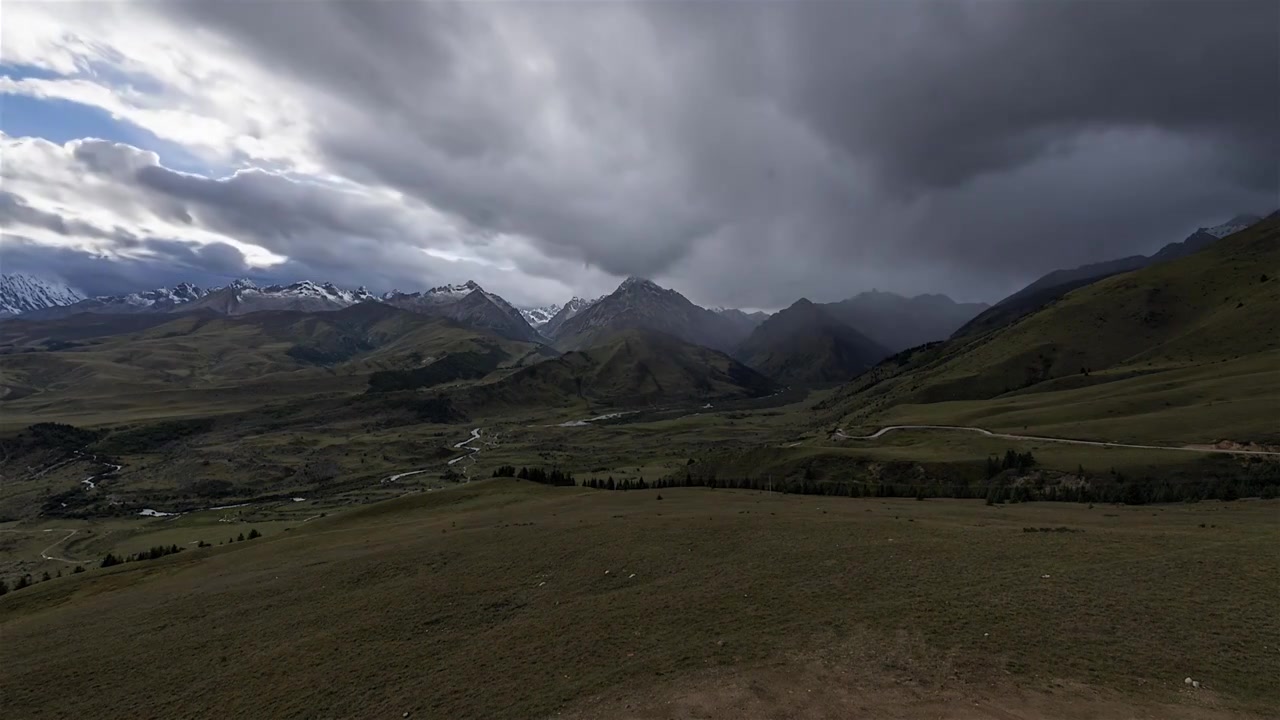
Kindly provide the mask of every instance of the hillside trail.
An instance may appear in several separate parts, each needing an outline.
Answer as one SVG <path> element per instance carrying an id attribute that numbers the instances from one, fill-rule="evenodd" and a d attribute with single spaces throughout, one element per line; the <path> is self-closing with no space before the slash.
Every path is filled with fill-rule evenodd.
<path id="1" fill-rule="evenodd" d="M 40 558 L 44 560 L 61 562 L 71 564 L 77 564 L 84 563 L 84 560 L 77 560 L 60 557 L 49 554 L 53 549 L 67 541 L 73 536 L 77 534 L 80 530 L 60 528 L 51 528 L 40 530 L 0 529 L 0 532 L 28 534 L 66 531 L 68 533 L 40 551 Z"/>
<path id="2" fill-rule="evenodd" d="M 989 437 L 1014 440 L 1048 442 L 1099 447 L 1178 451 L 1208 453 L 1219 453 L 1241 455 L 1280 456 L 1280 451 L 1249 450 L 1206 446 L 1166 446 L 1094 441 L 1042 436 L 995 432 L 981 427 L 945 425 L 895 425 L 884 427 L 872 434 L 861 436 L 848 435 L 842 429 L 838 429 L 832 434 L 833 438 L 849 440 L 870 440 L 877 439 L 891 432 L 906 430 L 935 430 L 973 432 Z"/>

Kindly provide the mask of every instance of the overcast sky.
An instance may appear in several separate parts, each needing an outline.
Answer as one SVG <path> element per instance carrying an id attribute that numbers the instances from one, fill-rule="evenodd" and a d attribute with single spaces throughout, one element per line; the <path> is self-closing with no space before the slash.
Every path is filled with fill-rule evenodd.
<path id="1" fill-rule="evenodd" d="M 1280 3 L 1182 0 L 1146 3 L 1051 0 L 793 2 L 507 3 L 324 2 L 54 3 L 5 1 L 0 11 L 1 270 L 52 274 L 91 294 L 155 287 L 185 279 L 216 285 L 239 275 L 410 290 L 473 279 L 521 306 L 602 294 L 630 274 L 649 276 L 703 304 L 777 309 L 800 296 L 832 301 L 872 288 L 994 301 L 1052 269 L 1158 249 L 1239 212 L 1266 213 L 1280 206 Z"/>

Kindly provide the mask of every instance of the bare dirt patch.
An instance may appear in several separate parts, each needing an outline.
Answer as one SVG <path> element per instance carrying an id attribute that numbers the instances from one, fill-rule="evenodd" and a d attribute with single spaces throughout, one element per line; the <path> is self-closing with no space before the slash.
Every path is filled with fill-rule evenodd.
<path id="1" fill-rule="evenodd" d="M 917 637 L 900 633 L 893 642 L 858 646 L 807 657 L 791 657 L 774 664 L 711 669 L 642 690 L 617 691 L 595 696 L 554 717 L 572 720 L 650 720 L 685 719 L 710 720 L 815 720 L 819 718 L 894 720 L 1260 720 L 1264 717 L 1223 707 L 1211 690 L 1189 688 L 1172 702 L 1141 695 L 1126 697 L 1116 692 L 1065 681 L 1034 680 L 1035 688 L 1019 687 L 1005 677 L 983 681 L 962 678 L 949 656 L 932 651 Z"/>

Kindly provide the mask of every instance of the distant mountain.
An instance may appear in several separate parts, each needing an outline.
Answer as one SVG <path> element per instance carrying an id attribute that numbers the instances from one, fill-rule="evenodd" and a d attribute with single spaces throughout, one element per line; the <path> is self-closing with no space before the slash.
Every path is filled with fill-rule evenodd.
<path id="1" fill-rule="evenodd" d="M 957 303 L 945 295 L 927 294 L 908 298 L 892 293 L 872 290 L 838 302 L 824 305 L 830 314 L 890 351 L 895 352 L 926 343 L 947 338 L 965 323 L 989 307 L 984 303 Z"/>
<path id="2" fill-rule="evenodd" d="M 1209 247 L 1223 237 L 1243 230 L 1262 220 L 1253 215 L 1238 215 L 1227 222 L 1210 228 L 1201 228 L 1182 241 L 1168 244 L 1150 256 L 1135 255 L 1114 260 L 1084 265 L 1073 269 L 1052 271 L 1017 292 L 1003 299 L 958 329 L 952 337 L 962 337 L 980 334 L 1009 324 L 1061 298 L 1072 291 L 1111 276 L 1186 257 Z"/>
<path id="3" fill-rule="evenodd" d="M 584 400 L 618 406 L 631 406 L 682 401 L 712 401 L 723 398 L 759 397 L 774 391 L 775 386 L 769 379 L 722 353 L 666 334 L 646 329 L 632 328 L 613 334 L 601 344 L 582 351 L 570 351 L 559 357 L 526 367 L 497 382 L 472 389 L 470 401 L 477 404 L 536 405 L 546 406 Z"/>
<path id="4" fill-rule="evenodd" d="M 0 274 L 0 316 L 17 315 L 44 309 L 71 305 L 85 299 L 78 292 L 60 282 L 23 273 Z"/>
<path id="5" fill-rule="evenodd" d="M 529 324 L 536 329 L 544 325 L 554 317 L 561 310 L 561 306 L 557 304 L 551 304 L 543 306 L 531 308 L 521 308 L 520 313 Z"/>
<path id="6" fill-rule="evenodd" d="M 437 287 L 424 292 L 406 293 L 393 291 L 378 298 L 361 287 L 351 291 L 332 284 L 308 281 L 262 286 L 248 279 L 238 279 L 223 287 L 208 290 L 186 283 L 173 287 L 122 295 L 84 299 L 24 313 L 23 319 L 36 321 L 57 319 L 83 313 L 100 314 L 154 314 L 209 311 L 219 315 L 236 316 L 269 311 L 332 312 L 367 302 L 377 302 L 428 316 L 447 318 L 467 327 L 489 331 L 510 339 L 533 342 L 545 342 L 517 310 L 499 296 L 486 291 L 474 282 Z"/>
<path id="7" fill-rule="evenodd" d="M 24 314 L 23 319 L 34 321 L 51 320 L 85 313 L 118 315 L 160 313 L 169 312 L 205 296 L 207 291 L 191 284 L 183 283 L 171 288 L 160 288 L 152 290 L 115 296 L 102 296 L 84 299 L 70 305 L 49 308 Z"/>
<path id="8" fill-rule="evenodd" d="M 747 335 L 768 318 L 771 314 L 759 311 L 748 313 L 739 309 L 718 307 L 711 310 L 734 324 L 743 335 Z"/>
<path id="9" fill-rule="evenodd" d="M 771 316 L 757 327 L 739 347 L 734 355 L 747 364 L 779 382 L 800 385 L 846 382 L 891 354 L 889 350 L 859 332 L 834 315 L 827 306 L 818 305 L 802 298 L 789 307 Z"/>
<path id="10" fill-rule="evenodd" d="M 540 330 L 542 334 L 550 338 L 554 337 L 563 323 L 597 302 L 603 298 L 586 299 L 575 296 L 557 311 Z"/>
<path id="11" fill-rule="evenodd" d="M 468 327 L 487 330 L 506 338 L 531 342 L 545 342 L 544 338 L 535 330 L 520 312 L 499 296 L 486 291 L 472 280 L 460 285 L 448 285 L 417 293 L 402 293 L 395 291 L 381 296 L 381 301 L 400 308 L 423 314 L 448 318 Z"/>
<path id="12" fill-rule="evenodd" d="M 310 281 L 303 281 L 285 285 L 275 285 L 260 287 L 249 279 L 239 279 L 225 287 L 211 291 L 196 299 L 183 304 L 180 309 L 186 311 L 209 309 L 223 315 L 241 315 L 257 312 L 282 310 L 308 312 L 321 312 L 338 310 L 373 298 L 363 287 L 353 291 L 341 289 L 331 283 L 316 284 Z"/>
<path id="13" fill-rule="evenodd" d="M 671 335 L 688 342 L 725 351 L 733 349 L 745 336 L 740 327 L 719 314 L 696 305 L 674 290 L 665 289 L 646 279 L 631 277 L 624 281 L 615 291 L 559 325 L 554 334 L 555 346 L 562 350 L 577 350 L 590 347 L 619 332 L 635 329 L 653 330 Z"/>

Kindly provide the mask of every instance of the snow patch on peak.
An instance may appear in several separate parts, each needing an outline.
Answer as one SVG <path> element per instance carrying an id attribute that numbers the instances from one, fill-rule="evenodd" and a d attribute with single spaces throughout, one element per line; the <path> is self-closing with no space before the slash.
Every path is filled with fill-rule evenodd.
<path id="1" fill-rule="evenodd" d="M 1202 231 L 1220 239 L 1227 236 L 1246 229 L 1262 219 L 1256 216 L 1248 215 L 1237 215 L 1225 223 L 1209 228 L 1203 228 Z"/>
<path id="2" fill-rule="evenodd" d="M 561 310 L 561 306 L 557 304 L 552 304 L 544 306 L 520 309 L 520 313 L 529 324 L 535 328 L 540 327 L 550 321 Z"/>
<path id="3" fill-rule="evenodd" d="M 464 296 L 475 290 L 481 290 L 480 286 L 472 280 L 469 280 L 464 283 L 457 285 L 449 284 L 432 288 L 426 294 L 437 295 L 441 295 Z"/>
<path id="4" fill-rule="evenodd" d="M 0 315 L 10 314 L 14 315 L 50 307 L 70 305 L 85 299 L 80 293 L 61 282 L 24 273 L 0 274 Z"/>

